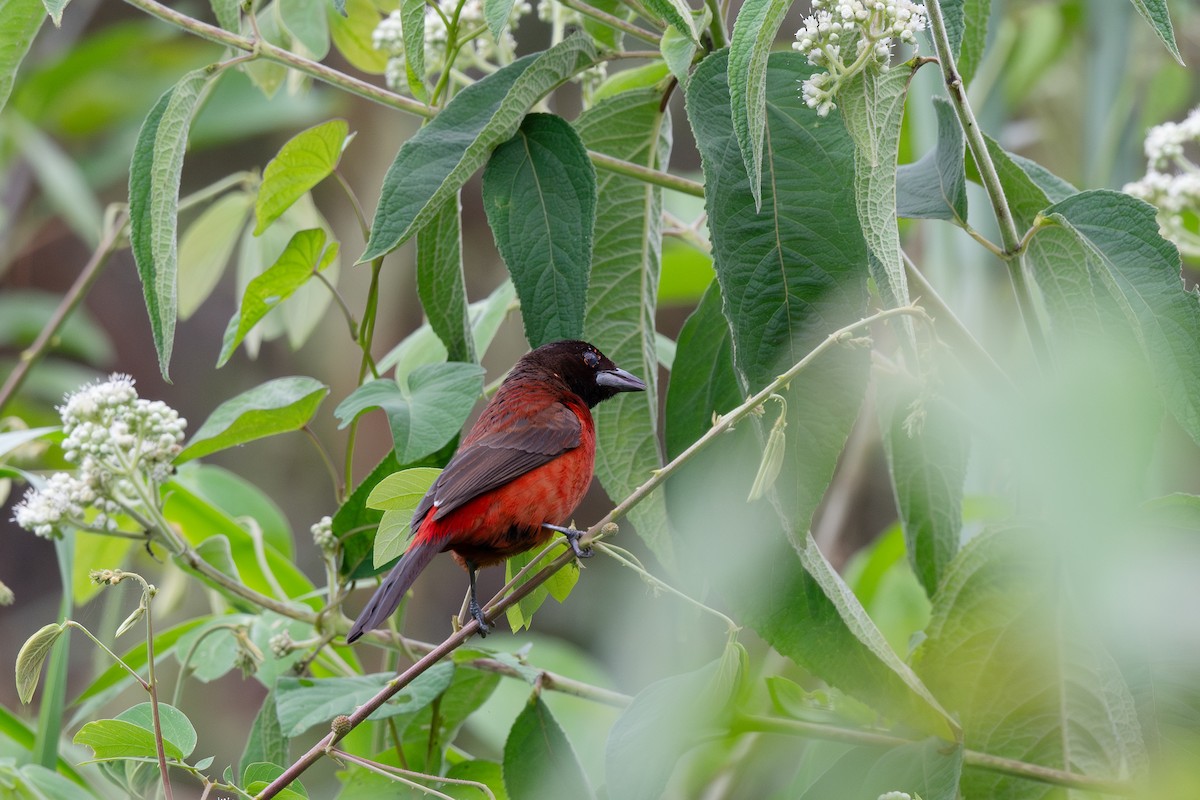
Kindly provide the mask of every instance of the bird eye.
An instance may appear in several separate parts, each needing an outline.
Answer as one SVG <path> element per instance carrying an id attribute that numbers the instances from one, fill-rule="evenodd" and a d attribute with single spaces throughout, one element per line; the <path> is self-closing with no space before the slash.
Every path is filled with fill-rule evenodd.
<path id="1" fill-rule="evenodd" d="M 599 357 L 597 353 L 589 350 L 584 352 L 583 358 L 586 365 L 590 368 L 595 368 L 599 363 Z"/>

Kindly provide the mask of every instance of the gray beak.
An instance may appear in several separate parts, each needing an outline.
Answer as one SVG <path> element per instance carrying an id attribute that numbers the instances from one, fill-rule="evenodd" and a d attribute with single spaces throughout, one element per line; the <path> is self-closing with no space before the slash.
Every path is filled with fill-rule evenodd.
<path id="1" fill-rule="evenodd" d="M 605 370 L 596 373 L 596 384 L 617 391 L 643 391 L 647 388 L 645 383 L 640 379 L 632 374 L 620 368 Z"/>

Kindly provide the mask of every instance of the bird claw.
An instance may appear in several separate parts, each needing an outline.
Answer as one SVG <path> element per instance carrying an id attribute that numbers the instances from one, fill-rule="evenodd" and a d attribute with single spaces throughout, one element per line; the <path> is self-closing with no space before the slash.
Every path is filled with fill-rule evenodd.
<path id="1" fill-rule="evenodd" d="M 593 549 L 589 546 L 581 546 L 579 542 L 584 534 L 584 532 L 573 529 L 568 529 L 562 532 L 577 558 L 591 558 L 594 554 Z"/>
<path id="2" fill-rule="evenodd" d="M 470 616 L 474 618 L 479 626 L 479 634 L 482 638 L 486 638 L 487 634 L 491 631 L 492 627 L 488 624 L 480 607 L 476 601 L 472 599 L 469 605 L 468 609 Z"/>

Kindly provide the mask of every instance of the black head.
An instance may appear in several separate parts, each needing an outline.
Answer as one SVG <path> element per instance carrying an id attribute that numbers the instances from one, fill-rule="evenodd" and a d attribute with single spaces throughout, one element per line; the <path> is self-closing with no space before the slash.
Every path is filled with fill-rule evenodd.
<path id="1" fill-rule="evenodd" d="M 640 379 L 628 372 L 619 368 L 595 347 L 587 342 L 572 340 L 560 340 L 542 346 L 532 351 L 522 358 L 522 365 L 546 370 L 563 380 L 569 389 L 583 399 L 589 407 L 624 391 L 644 391 L 647 385 Z"/>

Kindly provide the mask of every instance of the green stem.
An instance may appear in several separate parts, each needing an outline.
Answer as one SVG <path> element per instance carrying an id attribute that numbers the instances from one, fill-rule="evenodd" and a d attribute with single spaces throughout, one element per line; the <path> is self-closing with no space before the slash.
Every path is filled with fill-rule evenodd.
<path id="1" fill-rule="evenodd" d="M 657 47 L 661 45 L 661 37 L 621 18 L 603 11 L 579 0 L 557 0 L 564 6 L 614 29 L 625 33 Z"/>
<path id="2" fill-rule="evenodd" d="M 1049 784 L 1088 791 L 1134 797 L 1134 788 L 1125 782 L 1096 778 L 972 750 L 963 749 L 963 765 Z M 760 732 L 816 738 L 853 744 L 895 747 L 912 744 L 920 740 L 906 738 L 885 733 L 790 719 L 783 719 L 758 715 L 736 714 L 732 727 L 735 732 Z"/>
<path id="3" fill-rule="evenodd" d="M 704 198 L 704 185 L 698 182 L 615 158 L 599 152 L 588 150 L 588 157 L 596 167 L 641 180 L 647 183 L 676 191 L 699 198 Z"/>
<path id="4" fill-rule="evenodd" d="M 334 487 L 335 499 L 339 504 L 344 502 L 347 490 L 345 484 L 340 484 L 337 470 L 328 451 L 312 429 L 310 425 L 306 424 L 300 429 L 315 446 L 330 477 Z"/>
<path id="5" fill-rule="evenodd" d="M 95 250 L 49 320 L 41 330 L 34 342 L 19 355 L 18 361 L 0 389 L 0 413 L 11 400 L 23 384 L 32 368 L 43 358 L 62 327 L 90 290 L 101 273 L 109 258 L 115 251 L 128 218 L 127 212 L 122 211 L 112 218 Z"/>
<path id="6" fill-rule="evenodd" d="M 149 689 L 148 682 L 143 678 L 119 656 L 109 648 L 81 624 L 73 620 L 65 620 L 63 625 L 80 631 L 102 650 L 111 657 L 113 661 L 124 669 L 145 689 Z"/>
<path id="7" fill-rule="evenodd" d="M 153 645 L 154 634 L 152 621 L 151 602 L 154 593 L 146 583 L 139 578 L 143 585 L 147 637 L 147 657 L 148 683 L 157 756 L 164 793 L 166 800 L 174 800 L 165 753 L 164 742 L 160 717 Z"/>
<path id="8" fill-rule="evenodd" d="M 227 176 L 199 190 L 180 199 L 177 212 L 181 213 L 220 195 L 229 190 L 238 186 L 251 187 L 258 182 L 258 174 L 253 171 L 241 171 Z"/>
<path id="9" fill-rule="evenodd" d="M 725 623 L 728 632 L 731 636 L 741 629 L 732 619 L 717 610 L 706 605 L 659 579 L 624 553 L 622 549 L 611 545 L 603 544 L 597 544 L 595 549 L 614 559 L 619 563 L 639 574 L 642 579 L 654 586 L 678 597 L 702 611 L 716 617 Z"/>
<path id="10" fill-rule="evenodd" d="M 927 0 L 926 7 L 929 19 L 931 36 L 953 106 L 997 220 L 1005 253 L 1011 256 L 1006 261 L 1021 317 L 1039 363 L 1045 368 L 1049 365 L 1049 350 L 1027 278 L 1027 271 L 1020 237 L 997 171 L 980 128 L 967 98 L 965 83 L 957 70 L 939 0 Z"/>
<path id="11" fill-rule="evenodd" d="M 358 323 L 342 296 L 335 286 L 322 271 L 314 270 L 311 274 L 326 286 L 348 325 L 351 341 L 356 341 L 358 334 Z"/>
<path id="12" fill-rule="evenodd" d="M 719 0 L 705 0 L 705 4 L 710 10 L 712 19 L 708 28 L 713 40 L 713 49 L 718 50 L 728 45 L 729 39 L 725 19 L 725 15 Z"/>

